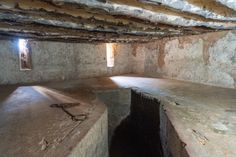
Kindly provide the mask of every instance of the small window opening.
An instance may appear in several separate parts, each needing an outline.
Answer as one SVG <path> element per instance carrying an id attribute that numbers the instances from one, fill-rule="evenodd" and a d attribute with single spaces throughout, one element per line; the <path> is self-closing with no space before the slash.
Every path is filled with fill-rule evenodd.
<path id="1" fill-rule="evenodd" d="M 114 67 L 114 44 L 112 43 L 107 43 L 106 46 L 106 51 L 107 63 L 107 67 Z"/>
<path id="2" fill-rule="evenodd" d="M 32 69 L 31 60 L 30 48 L 29 45 L 28 40 L 24 39 L 19 39 L 18 43 L 19 45 L 19 54 L 20 66 L 20 70 L 30 70 Z"/>

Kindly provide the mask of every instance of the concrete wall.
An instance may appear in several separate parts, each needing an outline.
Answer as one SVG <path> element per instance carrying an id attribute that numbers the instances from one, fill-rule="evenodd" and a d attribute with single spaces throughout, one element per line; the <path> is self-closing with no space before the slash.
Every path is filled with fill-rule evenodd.
<path id="1" fill-rule="evenodd" d="M 130 112 L 131 96 L 130 89 L 117 89 L 115 90 L 104 90 L 98 91 L 100 90 L 95 91 L 98 98 L 104 102 L 105 105 L 106 103 L 108 110 L 108 136 L 109 146 L 111 143 L 112 137 L 114 134 L 115 129 L 120 125 L 121 121 L 125 119 L 129 114 Z"/>
<path id="2" fill-rule="evenodd" d="M 96 122 L 85 136 L 71 152 L 69 156 L 68 154 L 68 157 L 108 157 L 108 123 L 107 110 L 106 110 L 97 122 Z"/>
<path id="3" fill-rule="evenodd" d="M 102 76 L 117 75 L 121 74 L 130 73 L 132 69 L 130 65 L 130 45 L 126 45 L 118 44 L 115 53 L 115 68 L 107 68 L 106 63 L 106 49 L 105 44 L 85 44 L 71 43 L 53 42 L 49 42 L 33 41 L 30 43 L 32 51 L 32 59 L 33 69 L 30 71 L 20 71 L 19 63 L 18 50 L 18 40 L 0 40 L 0 84 L 9 84 L 38 82 L 42 82 L 54 80 L 63 80 L 72 79 L 93 77 Z"/>
<path id="4" fill-rule="evenodd" d="M 129 73 L 148 74 L 146 75 L 182 80 L 231 88 L 235 88 L 236 72 L 236 31 L 226 31 L 224 32 L 210 33 L 201 35 L 173 38 L 169 38 L 146 44 L 118 44 L 116 51 L 114 68 L 107 68 L 106 63 L 106 51 L 105 44 L 84 44 L 72 43 L 50 42 L 31 42 L 32 54 L 32 59 L 33 69 L 30 71 L 20 71 L 18 53 L 18 45 L 17 40 L 0 40 L 0 84 L 7 84 L 41 82 L 56 80 L 64 80 L 82 78 L 117 75 Z"/>
<path id="5" fill-rule="evenodd" d="M 225 87 L 234 88 L 236 87 L 235 79 L 236 81 L 236 31 L 226 31 L 224 32 L 210 33 L 202 35 L 191 36 L 165 39 L 155 42 L 151 43 L 138 45 L 139 44 L 133 44 L 133 51 L 132 56 L 133 60 L 137 66 L 133 70 L 134 72 L 148 74 L 148 75 L 188 81 Z"/>

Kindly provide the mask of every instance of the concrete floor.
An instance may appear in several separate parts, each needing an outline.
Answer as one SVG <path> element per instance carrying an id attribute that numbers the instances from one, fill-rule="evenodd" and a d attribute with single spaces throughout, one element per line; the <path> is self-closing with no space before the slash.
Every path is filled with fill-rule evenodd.
<path id="1" fill-rule="evenodd" d="M 36 86 L 1 86 L 0 89 L 0 139 L 0 154 L 18 154 L 27 151 L 26 155 L 31 153 L 39 155 L 42 153 L 40 142 L 44 137 L 51 137 L 50 128 L 52 131 L 59 130 L 56 135 L 63 136 L 59 127 L 61 123 L 57 123 L 61 119 L 66 126 L 73 125 L 72 119 L 64 120 L 69 117 L 55 109 L 48 112 L 45 106 L 53 103 L 73 101 L 74 98 L 85 104 L 72 112 L 81 113 L 88 112 L 92 104 L 100 104 L 92 91 L 123 88 L 132 88 L 143 92 L 152 97 L 158 98 L 163 106 L 163 117 L 169 117 L 161 122 L 161 129 L 164 130 L 162 136 L 166 138 L 168 150 L 176 157 L 188 156 L 193 157 L 236 157 L 236 89 L 221 88 L 191 83 L 172 80 L 141 77 L 135 76 L 120 76 L 112 77 L 76 80 L 74 81 L 47 83 Z M 82 124 L 86 124 L 84 132 L 89 131 L 88 127 L 94 125 L 95 121 L 92 117 L 93 122 L 81 123 L 81 128 L 83 128 Z M 71 152 L 70 147 L 65 147 L 65 145 L 60 145 L 60 152 Z M 97 113 L 104 112 L 104 108 L 97 107 Z M 165 121 L 169 121 L 172 128 L 169 131 Z M 76 145 L 72 139 L 72 143 L 67 141 L 69 145 Z M 45 100 L 45 94 L 51 98 Z M 54 150 L 51 156 L 58 154 Z M 100 115 L 102 114 L 94 114 L 95 117 Z M 171 135 L 176 133 L 176 137 Z"/>

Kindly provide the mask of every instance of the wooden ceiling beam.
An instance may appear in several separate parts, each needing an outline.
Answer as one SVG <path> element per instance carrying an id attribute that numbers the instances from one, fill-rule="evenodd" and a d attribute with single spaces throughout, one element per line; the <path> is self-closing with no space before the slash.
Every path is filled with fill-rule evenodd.
<path id="1" fill-rule="evenodd" d="M 217 13 L 212 10 L 210 4 L 205 2 L 207 9 L 193 0 L 180 0 L 179 3 L 189 7 L 179 6 L 174 3 L 178 1 L 166 0 L 104 0 L 30 0 L 21 1 L 17 0 L 0 0 L 0 34 L 3 36 L 14 36 L 28 38 L 34 38 L 38 40 L 47 40 L 81 42 L 81 41 L 96 42 L 146 42 L 166 37 L 201 34 L 208 32 L 230 29 L 236 29 L 235 13 L 231 13 L 231 9 L 215 0 L 214 7 L 220 4 L 224 11 L 228 10 L 230 16 L 225 16 Z M 195 6 L 200 10 L 195 10 Z M 199 2 L 203 0 L 195 0 Z"/>
<path id="2" fill-rule="evenodd" d="M 205 8 L 210 8 L 205 6 L 210 4 L 208 3 L 204 5 L 204 3 L 201 3 L 201 5 L 195 5 L 191 3 L 187 0 L 179 0 L 175 1 L 171 0 L 138 0 L 141 2 L 147 4 L 151 4 L 157 6 L 164 6 L 177 11 L 181 13 L 186 13 L 190 15 L 188 16 L 195 17 L 195 15 L 197 15 L 203 17 L 207 20 L 211 21 L 210 19 L 214 20 L 223 21 L 232 21 L 230 22 L 236 21 L 236 12 L 232 12 L 230 15 L 222 14 L 222 12 L 218 11 L 217 10 L 224 8 L 223 10 L 227 10 L 226 13 L 231 12 L 232 10 L 227 8 L 226 6 L 216 7 L 214 9 L 218 9 L 213 11 L 212 10 L 209 10 Z"/>
<path id="3" fill-rule="evenodd" d="M 231 22 L 206 22 L 197 20 L 187 19 L 180 16 L 170 15 L 152 11 L 145 9 L 128 5 L 123 4 L 111 3 L 105 3 L 94 0 L 79 0 L 81 1 L 73 0 L 44 0 L 55 4 L 56 5 L 60 5 L 69 4 L 73 5 L 78 6 L 78 8 L 84 7 L 85 8 L 100 9 L 107 12 L 108 13 L 114 15 L 122 15 L 140 19 L 148 21 L 155 23 L 161 23 L 176 26 L 188 27 L 201 26 L 207 27 L 215 29 L 236 29 L 236 24 Z"/>

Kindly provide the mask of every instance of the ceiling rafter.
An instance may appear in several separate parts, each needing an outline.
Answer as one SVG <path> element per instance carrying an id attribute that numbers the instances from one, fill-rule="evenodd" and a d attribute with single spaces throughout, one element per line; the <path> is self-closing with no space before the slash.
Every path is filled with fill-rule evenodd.
<path id="1" fill-rule="evenodd" d="M 224 21 L 236 21 L 236 15 L 235 17 L 231 16 L 226 16 L 210 11 L 203 7 L 205 6 L 196 6 L 190 3 L 186 0 L 175 0 L 177 1 L 169 0 L 139 0 L 140 2 L 152 4 L 157 5 L 161 5 L 169 7 L 174 9 L 177 10 L 192 14 L 195 14 L 203 17 L 209 19 Z"/>
<path id="2" fill-rule="evenodd" d="M 107 12 L 108 13 L 115 15 L 122 15 L 129 16 L 135 18 L 137 18 L 155 23 L 162 23 L 177 26 L 187 27 L 200 26 L 207 27 L 215 29 L 236 29 L 236 24 L 231 22 L 207 22 L 189 19 L 184 18 L 179 16 L 160 13 L 159 12 L 155 12 L 145 9 L 137 7 L 122 4 L 112 3 L 104 3 L 99 1 L 93 0 L 79 0 L 81 1 L 75 0 L 54 0 L 52 1 L 55 5 L 60 4 L 69 4 L 78 5 L 78 7 L 84 6 L 90 8 L 97 9 L 101 9 Z M 49 0 L 44 0 L 47 1 L 51 1 Z"/>
<path id="3" fill-rule="evenodd" d="M 126 42 L 146 42 L 166 37 L 201 34 L 203 33 L 217 31 L 221 30 L 236 29 L 236 12 L 220 0 L 209 0 L 215 3 L 204 2 L 201 0 L 131 0 L 128 2 L 124 0 L 33 0 L 26 0 L 22 1 L 14 0 L 2 0 L 0 3 L 0 35 L 9 37 L 13 36 L 43 40 L 50 40 L 61 41 L 65 40 L 75 42 Z M 213 10 L 218 6 L 221 6 L 217 10 Z"/>

